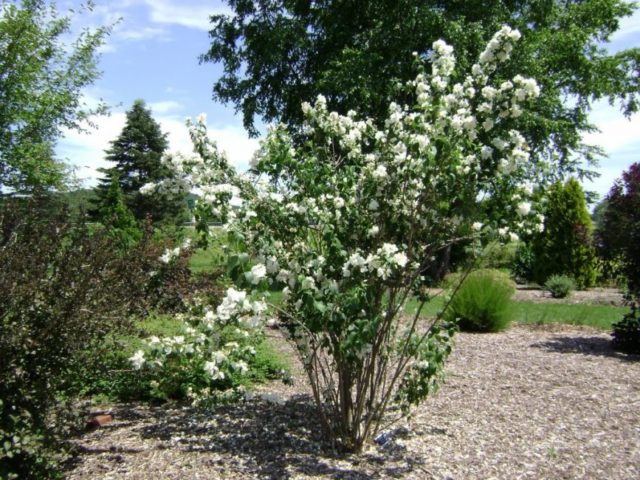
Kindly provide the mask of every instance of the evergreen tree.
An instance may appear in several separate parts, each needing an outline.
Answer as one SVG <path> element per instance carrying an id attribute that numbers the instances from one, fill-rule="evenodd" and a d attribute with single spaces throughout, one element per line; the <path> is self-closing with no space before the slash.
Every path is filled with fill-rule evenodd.
<path id="1" fill-rule="evenodd" d="M 121 249 L 125 250 L 136 244 L 142 237 L 142 232 L 132 213 L 125 204 L 118 177 L 114 175 L 111 180 L 111 183 L 100 209 L 100 216 L 111 237 L 114 238 Z"/>
<path id="2" fill-rule="evenodd" d="M 544 231 L 534 237 L 533 242 L 533 249 L 535 257 L 535 262 L 533 269 L 534 280 L 542 285 L 548 277 L 554 274 L 565 274 L 573 277 L 579 288 L 587 288 L 593 286 L 596 277 L 595 260 L 595 250 L 592 244 L 593 225 L 587 207 L 584 192 L 580 184 L 575 178 L 571 178 L 564 185 L 559 181 L 549 189 L 547 203 L 545 211 Z"/>
<path id="3" fill-rule="evenodd" d="M 184 195 L 170 195 L 163 193 L 140 193 L 140 188 L 147 183 L 156 183 L 165 179 L 171 175 L 171 170 L 162 165 L 161 158 L 168 145 L 167 134 L 162 132 L 160 126 L 153 118 L 149 109 L 147 109 L 143 100 L 136 100 L 131 108 L 126 114 L 126 123 L 119 137 L 111 142 L 111 147 L 106 152 L 106 159 L 116 164 L 113 168 L 100 170 L 105 176 L 98 187 L 96 207 L 93 211 L 100 219 L 100 213 L 109 193 L 111 183 L 113 178 L 117 177 L 127 206 L 138 220 L 143 220 L 149 215 L 154 223 L 177 223 L 184 221 L 186 213 L 186 200 Z"/>

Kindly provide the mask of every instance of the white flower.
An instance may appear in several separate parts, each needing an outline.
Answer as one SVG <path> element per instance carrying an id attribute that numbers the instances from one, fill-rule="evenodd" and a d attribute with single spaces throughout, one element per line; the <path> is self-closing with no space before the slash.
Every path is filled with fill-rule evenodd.
<path id="1" fill-rule="evenodd" d="M 266 271 L 270 274 L 274 274 L 278 272 L 280 268 L 279 267 L 279 263 L 276 257 L 275 256 L 271 256 L 267 258 L 266 263 Z"/>
<path id="2" fill-rule="evenodd" d="M 512 241 L 517 241 L 519 240 L 519 236 L 515 233 L 511 232 L 509 234 L 509 240 Z"/>
<path id="3" fill-rule="evenodd" d="M 265 265 L 261 264 L 257 264 L 253 266 L 250 272 L 246 272 L 245 275 L 246 279 L 253 285 L 259 284 L 262 279 L 266 277 L 267 271 Z"/>
<path id="4" fill-rule="evenodd" d="M 274 201 L 278 203 L 280 203 L 282 202 L 284 198 L 282 194 L 272 192 L 272 193 L 269 194 L 269 198 Z"/>
<path id="5" fill-rule="evenodd" d="M 383 165 L 379 165 L 373 173 L 373 177 L 377 179 L 383 179 L 387 177 L 387 171 L 385 166 Z"/>
<path id="6" fill-rule="evenodd" d="M 369 202 L 368 207 L 368 209 L 372 211 L 376 211 L 379 207 L 379 203 L 374 199 L 373 199 Z"/>
<path id="7" fill-rule="evenodd" d="M 373 226 L 368 230 L 367 235 L 369 237 L 373 237 L 377 235 L 378 235 L 379 231 L 380 230 L 378 226 Z"/>
<path id="8" fill-rule="evenodd" d="M 141 369 L 145 362 L 144 353 L 142 350 L 137 350 L 133 356 L 129 358 L 129 360 L 132 364 L 134 369 L 138 370 Z"/>
<path id="9" fill-rule="evenodd" d="M 224 379 L 225 377 L 224 372 L 220 371 L 215 362 L 216 361 L 207 361 L 204 365 L 204 369 L 206 373 L 208 373 L 212 380 Z"/>
<path id="10" fill-rule="evenodd" d="M 398 252 L 392 256 L 391 262 L 402 268 L 403 267 L 408 263 L 408 258 L 404 252 Z"/>
<path id="11" fill-rule="evenodd" d="M 474 222 L 472 225 L 472 229 L 475 231 L 479 231 L 482 229 L 483 225 L 481 222 Z"/>
<path id="12" fill-rule="evenodd" d="M 310 276 L 307 276 L 302 280 L 301 285 L 301 289 L 304 290 L 316 290 L 316 287 L 314 278 Z"/>
<path id="13" fill-rule="evenodd" d="M 245 374 L 249 369 L 248 365 L 245 361 L 239 360 L 241 361 L 236 362 L 232 365 L 234 369 L 235 370 L 236 370 L 241 374 Z"/>
<path id="14" fill-rule="evenodd" d="M 492 148 L 488 146 L 483 146 L 481 150 L 481 158 L 483 159 L 487 159 L 492 157 L 493 152 L 493 148 Z"/>
<path id="15" fill-rule="evenodd" d="M 212 359 L 215 364 L 218 365 L 222 363 L 227 359 L 226 354 L 222 351 L 214 351 L 212 355 Z"/>
<path id="16" fill-rule="evenodd" d="M 147 183 L 140 188 L 139 192 L 144 195 L 148 194 L 155 190 L 157 186 L 155 183 L 151 182 Z"/>
<path id="17" fill-rule="evenodd" d="M 517 207 L 517 211 L 519 215 L 523 216 L 528 215 L 531 210 L 531 203 L 527 202 L 521 202 Z"/>

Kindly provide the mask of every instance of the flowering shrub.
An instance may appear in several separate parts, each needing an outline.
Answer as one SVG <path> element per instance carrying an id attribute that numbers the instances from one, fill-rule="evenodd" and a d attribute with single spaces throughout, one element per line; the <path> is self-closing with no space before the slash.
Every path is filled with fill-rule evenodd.
<path id="1" fill-rule="evenodd" d="M 153 376 L 151 395 L 160 398 L 190 398 L 194 404 L 231 398 L 242 392 L 252 373 L 251 369 L 256 362 L 256 347 L 262 342 L 262 335 L 254 329 L 263 322 L 266 306 L 263 301 L 250 301 L 245 292 L 229 288 L 219 306 L 214 310 L 200 303 L 193 305 L 187 314 L 179 316 L 183 323 L 183 334 L 160 338 L 155 335 L 146 340 L 146 348 L 136 351 L 129 360 L 135 369 L 147 371 L 146 377 Z M 272 378 L 285 372 L 271 372 Z"/>
<path id="2" fill-rule="evenodd" d="M 441 41 L 435 42 L 430 56 L 431 73 L 416 55 L 417 77 L 403 87 L 408 104 L 391 103 L 383 129 L 352 111 L 345 115 L 328 111 L 324 96 L 302 106 L 307 123 L 295 138 L 283 127 L 271 127 L 252 163 L 252 173 L 240 177 L 207 137 L 203 119 L 189 124 L 196 157 L 175 156 L 167 160 L 179 171 L 186 186 L 204 192 L 195 212 L 201 232 L 207 234 L 206 221 L 214 220 L 226 223 L 235 253 L 228 262 L 238 287 L 260 292 L 270 285 L 283 285 L 284 303 L 277 312 L 303 360 L 327 436 L 356 451 L 389 420 L 388 407 L 395 403 L 405 412 L 435 390 L 446 358 L 451 349 L 454 326 L 436 319 L 427 322 L 419 315 L 428 299 L 421 275 L 441 257 L 439 253 L 456 242 L 489 237 L 511 240 L 539 228 L 540 220 L 530 199 L 536 166 L 528 163 L 527 140 L 515 129 L 527 102 L 539 94 L 536 81 L 519 76 L 494 84 L 499 63 L 507 60 L 520 34 L 506 26 L 497 33 L 461 83 L 452 83 L 456 63 L 451 47 Z M 422 302 L 412 318 L 402 318 L 404 303 L 415 294 Z"/>

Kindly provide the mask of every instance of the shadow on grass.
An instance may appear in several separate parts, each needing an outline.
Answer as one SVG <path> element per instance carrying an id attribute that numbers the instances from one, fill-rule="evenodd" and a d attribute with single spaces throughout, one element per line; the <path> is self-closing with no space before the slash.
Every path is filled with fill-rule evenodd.
<path id="1" fill-rule="evenodd" d="M 162 440 L 171 440 L 172 448 L 191 452 L 218 453 L 211 458 L 211 466 L 222 473 L 278 479 L 296 478 L 301 475 L 360 480 L 384 477 L 401 477 L 421 468 L 415 459 L 405 459 L 403 450 L 387 450 L 372 454 L 352 455 L 338 453 L 323 442 L 321 427 L 315 407 L 308 396 L 299 395 L 283 402 L 273 402 L 258 398 L 236 404 L 218 406 L 213 411 L 201 412 L 190 408 L 178 409 L 168 412 L 158 409 L 154 414 L 154 423 L 141 428 L 141 437 Z"/>
<path id="2" fill-rule="evenodd" d="M 578 354 L 600 356 L 610 357 L 625 361 L 633 362 L 640 361 L 640 355 L 627 354 L 614 350 L 611 344 L 611 340 L 605 337 L 600 336 L 584 337 L 556 336 L 547 341 L 534 343 L 530 346 L 553 352 Z"/>

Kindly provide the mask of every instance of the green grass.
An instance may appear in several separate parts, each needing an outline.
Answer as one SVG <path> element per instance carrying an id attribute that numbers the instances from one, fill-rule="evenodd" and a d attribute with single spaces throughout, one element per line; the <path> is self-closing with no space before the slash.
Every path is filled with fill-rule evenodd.
<path id="1" fill-rule="evenodd" d="M 628 312 L 628 308 L 603 305 L 542 303 L 520 302 L 513 301 L 513 309 L 514 321 L 524 324 L 556 324 L 583 325 L 605 330 L 611 330 L 612 324 L 622 319 L 623 315 Z"/>
<path id="2" fill-rule="evenodd" d="M 200 273 L 211 272 L 223 263 L 222 249 L 216 249 L 213 245 L 206 249 L 197 249 L 191 257 L 189 261 L 189 267 L 192 273 L 196 274 Z"/>
<path id="3" fill-rule="evenodd" d="M 605 305 L 575 304 L 543 303 L 512 301 L 511 309 L 514 322 L 524 324 L 560 324 L 589 326 L 604 330 L 610 330 L 613 323 L 617 322 L 628 312 L 628 308 Z M 421 315 L 427 317 L 435 317 L 443 307 L 445 298 L 437 296 L 423 308 Z M 416 299 L 411 299 L 404 312 L 409 315 L 414 314 L 419 304 Z"/>
<path id="4" fill-rule="evenodd" d="M 211 272 L 215 270 L 220 266 L 226 264 L 226 255 L 224 251 L 224 245 L 226 245 L 226 234 L 221 228 L 215 228 L 215 235 L 206 249 L 200 248 L 196 250 L 190 258 L 189 265 L 191 272 L 196 274 L 206 272 Z M 197 239 L 197 235 L 194 229 L 190 228 L 187 232 L 187 236 L 191 238 L 195 242 Z"/>

